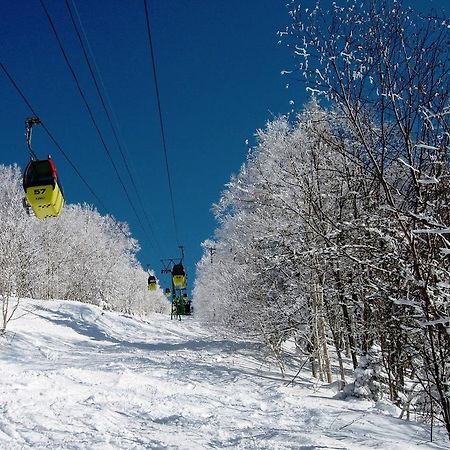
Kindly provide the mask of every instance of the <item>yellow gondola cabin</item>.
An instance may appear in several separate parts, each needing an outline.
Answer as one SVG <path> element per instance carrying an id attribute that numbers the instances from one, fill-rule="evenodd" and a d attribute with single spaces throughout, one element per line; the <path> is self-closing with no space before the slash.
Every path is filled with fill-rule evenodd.
<path id="1" fill-rule="evenodd" d="M 184 268 L 182 264 L 175 264 L 172 269 L 172 275 L 173 283 L 175 287 L 181 289 L 185 289 L 186 287 L 186 274 Z"/>
<path id="2" fill-rule="evenodd" d="M 51 158 L 44 160 L 31 160 L 24 171 L 23 182 L 23 186 L 25 193 L 26 200 L 37 218 L 42 220 L 51 217 L 58 217 L 62 210 L 64 203 L 64 198 L 62 188 L 58 180 L 55 166 Z"/>
<path id="3" fill-rule="evenodd" d="M 149 290 L 153 291 L 157 289 L 157 281 L 154 275 L 149 275 L 148 280 L 148 290 Z"/>

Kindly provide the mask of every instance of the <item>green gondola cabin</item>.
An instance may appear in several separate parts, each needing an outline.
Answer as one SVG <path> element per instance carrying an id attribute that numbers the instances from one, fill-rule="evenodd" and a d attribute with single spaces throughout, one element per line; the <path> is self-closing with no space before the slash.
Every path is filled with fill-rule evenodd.
<path id="1" fill-rule="evenodd" d="M 184 314 L 186 315 L 190 315 L 192 311 L 191 308 L 191 302 L 187 294 L 185 292 L 182 296 L 183 303 L 184 307 Z"/>

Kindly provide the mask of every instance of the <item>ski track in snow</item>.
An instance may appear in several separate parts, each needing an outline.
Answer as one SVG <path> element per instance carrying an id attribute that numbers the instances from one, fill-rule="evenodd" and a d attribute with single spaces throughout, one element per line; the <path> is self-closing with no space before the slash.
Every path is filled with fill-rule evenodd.
<path id="1" fill-rule="evenodd" d="M 334 389 L 324 386 L 320 390 L 304 371 L 293 385 L 287 386 L 290 378 L 282 379 L 276 365 L 265 359 L 258 345 L 251 342 L 212 336 L 190 317 L 178 322 L 157 314 L 143 321 L 100 310 L 96 307 L 76 302 L 23 300 L 18 318 L 10 323 L 6 337 L 0 343 L 0 449 L 217 449 L 348 449 L 443 449 L 449 447 L 445 435 L 441 430 L 434 443 L 429 443 L 429 430 L 420 424 L 397 419 L 366 401 L 333 399 Z"/>

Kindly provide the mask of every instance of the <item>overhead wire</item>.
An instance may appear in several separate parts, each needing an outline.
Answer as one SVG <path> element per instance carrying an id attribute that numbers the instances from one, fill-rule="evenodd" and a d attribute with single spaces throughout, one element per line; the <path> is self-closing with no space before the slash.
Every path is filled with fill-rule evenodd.
<path id="1" fill-rule="evenodd" d="M 73 0 L 72 1 L 72 5 L 80 28 L 89 50 L 89 53 L 93 61 L 92 65 L 85 45 L 68 0 L 64 0 L 73 26 L 79 42 L 97 93 L 99 97 L 117 146 L 122 157 L 123 162 L 129 177 L 139 203 L 143 214 L 159 253 L 161 252 L 161 248 L 157 239 L 150 219 L 145 208 L 134 178 L 133 174 L 132 174 L 117 131 L 118 126 L 113 124 L 113 121 L 109 112 L 109 108 L 112 111 L 111 105 L 107 105 L 96 77 L 101 78 L 101 77 L 97 66 L 97 76 L 93 67 L 93 63 L 96 67 L 95 58 L 91 49 L 76 6 Z"/>
<path id="2" fill-rule="evenodd" d="M 68 67 L 76 84 L 79 93 L 85 105 L 95 129 L 99 137 L 103 147 L 114 169 L 114 171 L 125 194 L 128 201 L 137 219 L 149 242 L 152 244 L 152 242 L 148 235 L 134 204 L 133 203 L 129 194 L 121 177 L 117 167 L 106 143 L 102 133 L 96 121 L 92 110 L 81 87 L 77 76 L 71 64 L 55 26 L 48 10 L 43 0 L 39 0 L 42 7 L 49 22 L 51 28 Z"/>
<path id="3" fill-rule="evenodd" d="M 89 191 L 97 201 L 100 206 L 109 214 L 108 210 L 102 201 L 87 181 L 82 175 L 58 142 L 50 131 L 50 130 L 42 120 L 41 120 L 40 124 L 46 133 L 75 172 L 82 181 Z M 13 77 L 2 62 L 0 62 L 0 66 L 3 71 L 10 82 L 29 109 L 35 117 L 40 117 L 36 111 L 31 104 Z"/>
<path id="4" fill-rule="evenodd" d="M 150 16 L 147 0 L 144 0 L 144 5 L 146 20 L 147 30 L 153 73 L 156 95 L 158 109 L 159 119 L 165 162 L 171 206 L 172 216 L 177 244 L 180 247 L 180 243 L 175 208 L 172 184 L 168 159 L 168 155 L 165 134 L 159 89 L 157 73 L 152 38 Z"/>
<path id="5" fill-rule="evenodd" d="M 39 118 L 39 123 L 48 136 L 62 155 L 72 168 L 77 175 L 87 188 L 92 195 L 97 201 L 97 203 L 111 219 L 126 238 L 129 238 L 129 234 L 125 233 L 123 229 L 123 224 L 115 219 L 103 202 L 97 194 L 80 172 L 51 132 L 48 126 Z M 29 109 L 34 117 L 40 118 L 36 110 L 35 110 L 26 96 L 4 64 L 0 60 L 0 67 L 12 85 Z"/>

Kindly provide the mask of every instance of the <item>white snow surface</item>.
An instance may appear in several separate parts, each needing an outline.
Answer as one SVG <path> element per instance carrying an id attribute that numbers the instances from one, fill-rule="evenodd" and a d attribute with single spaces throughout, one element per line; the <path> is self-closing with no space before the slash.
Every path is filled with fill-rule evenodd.
<path id="1" fill-rule="evenodd" d="M 429 429 L 427 425 L 397 418 L 398 411 L 386 402 L 378 404 L 355 399 L 339 400 L 333 385 L 318 385 L 305 370 L 288 386 L 295 370 L 283 379 L 275 363 L 253 342 L 211 334 L 191 317 L 185 317 L 181 322 L 156 314 L 143 320 L 134 319 L 78 302 L 23 300 L 15 320 L 10 322 L 6 336 L 0 342 L 0 449 L 207 449 L 211 448 L 252 449 L 448 449 L 448 441 L 442 430 L 434 431 L 434 443 L 429 442 Z"/>

